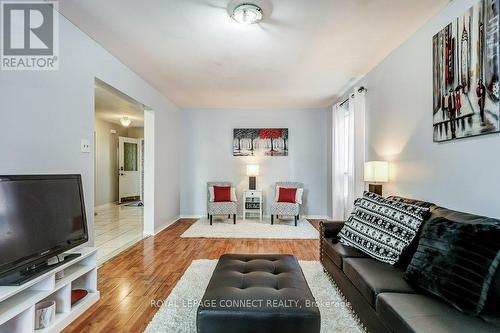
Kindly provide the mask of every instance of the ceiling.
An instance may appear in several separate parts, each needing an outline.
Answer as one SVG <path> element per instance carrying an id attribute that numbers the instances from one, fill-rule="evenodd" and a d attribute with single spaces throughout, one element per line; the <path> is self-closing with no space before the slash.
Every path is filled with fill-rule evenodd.
<path id="1" fill-rule="evenodd" d="M 120 118 L 127 116 L 132 121 L 130 127 L 144 127 L 144 109 L 142 105 L 124 94 L 113 88 L 99 81 L 95 84 L 95 118 L 120 125 Z"/>
<path id="2" fill-rule="evenodd" d="M 59 2 L 60 12 L 181 108 L 290 108 L 321 107 L 329 105 L 352 84 L 373 68 L 445 5 L 449 0 L 255 0 L 240 2 L 260 4 L 264 11 L 264 19 L 259 25 L 245 26 L 239 25 L 228 16 L 227 7 L 236 5 L 239 0 L 150 0 L 146 1 L 128 0 L 65 0 Z"/>

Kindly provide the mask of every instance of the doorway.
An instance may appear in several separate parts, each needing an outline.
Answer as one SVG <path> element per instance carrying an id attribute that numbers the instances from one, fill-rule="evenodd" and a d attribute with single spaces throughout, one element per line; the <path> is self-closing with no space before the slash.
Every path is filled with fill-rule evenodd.
<path id="1" fill-rule="evenodd" d="M 144 209 L 148 202 L 144 199 L 145 169 L 145 160 L 149 142 L 145 139 L 145 109 L 144 105 L 105 83 L 96 79 L 95 84 L 95 102 L 94 179 L 95 183 L 94 220 L 94 245 L 98 248 L 97 261 L 101 264 L 128 248 L 143 238 L 145 228 Z"/>

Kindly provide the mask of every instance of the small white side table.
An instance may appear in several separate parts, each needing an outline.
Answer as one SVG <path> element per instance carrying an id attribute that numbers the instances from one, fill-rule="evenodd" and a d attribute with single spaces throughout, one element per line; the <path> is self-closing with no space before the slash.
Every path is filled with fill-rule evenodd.
<path id="1" fill-rule="evenodd" d="M 248 214 L 255 217 L 258 213 L 259 220 L 262 221 L 263 213 L 263 192 L 259 190 L 247 190 L 243 192 L 243 219 L 246 219 Z"/>

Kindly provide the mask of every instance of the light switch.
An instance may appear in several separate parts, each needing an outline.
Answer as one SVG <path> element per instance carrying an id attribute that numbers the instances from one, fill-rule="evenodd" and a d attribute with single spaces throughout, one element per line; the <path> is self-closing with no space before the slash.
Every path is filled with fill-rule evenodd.
<path id="1" fill-rule="evenodd" d="M 84 153 L 90 153 L 91 151 L 90 144 L 90 140 L 86 139 L 82 139 L 81 142 L 81 152 Z"/>

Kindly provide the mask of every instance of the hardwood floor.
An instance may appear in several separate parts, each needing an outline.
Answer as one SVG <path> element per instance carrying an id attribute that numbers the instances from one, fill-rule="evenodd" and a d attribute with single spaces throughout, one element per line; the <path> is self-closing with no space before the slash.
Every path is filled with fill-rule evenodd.
<path id="1" fill-rule="evenodd" d="M 193 259 L 216 259 L 226 253 L 276 253 L 293 254 L 300 260 L 319 260 L 319 240 L 282 240 L 260 239 L 220 239 L 180 238 L 180 236 L 195 220 L 184 220 L 179 221 L 154 237 L 150 237 L 141 241 L 121 254 L 108 261 L 98 269 L 98 288 L 101 293 L 101 299 L 85 313 L 62 332 L 74 332 L 142 332 L 158 309 L 150 305 L 153 300 L 165 300 Z M 309 221 L 317 228 L 319 224 L 318 220 Z"/>

